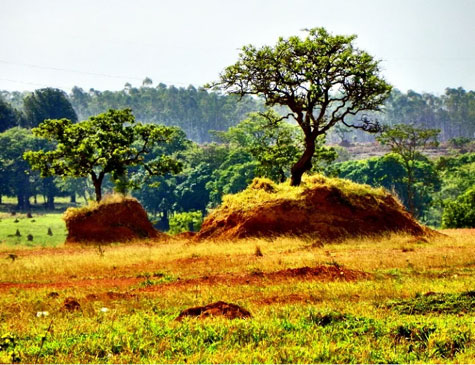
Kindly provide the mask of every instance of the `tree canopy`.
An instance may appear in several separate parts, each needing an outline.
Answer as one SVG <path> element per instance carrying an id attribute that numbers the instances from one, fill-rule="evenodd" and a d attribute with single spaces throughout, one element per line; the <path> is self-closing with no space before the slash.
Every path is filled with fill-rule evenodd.
<path id="1" fill-rule="evenodd" d="M 65 92 L 61 90 L 53 88 L 45 88 L 36 90 L 31 94 L 25 97 L 23 101 L 23 106 L 25 118 L 24 121 L 24 126 L 29 128 L 38 126 L 42 122 L 47 119 L 56 119 L 65 118 L 70 120 L 73 122 L 77 122 L 78 118 Z"/>
<path id="2" fill-rule="evenodd" d="M 100 201 L 102 197 L 101 185 L 106 174 L 112 174 L 115 179 L 119 179 L 126 174 L 128 167 L 142 165 L 150 175 L 159 175 L 171 172 L 176 173 L 181 170 L 182 164 L 171 156 L 164 154 L 146 162 L 145 157 L 156 145 L 173 143 L 176 138 L 183 138 L 183 134 L 178 128 L 155 125 L 137 123 L 130 109 L 112 110 L 75 124 L 70 119 L 48 119 L 41 123 L 38 127 L 33 129 L 33 134 L 56 143 L 56 149 L 49 151 L 33 151 L 24 153 L 24 158 L 31 164 L 32 168 L 40 170 L 42 176 L 84 177 L 89 176 L 92 180 L 95 190 L 96 200 Z"/>
<path id="3" fill-rule="evenodd" d="M 420 128 L 407 124 L 399 124 L 391 127 L 386 126 L 377 139 L 381 144 L 389 146 L 393 152 L 401 157 L 407 176 L 406 184 L 407 190 L 407 196 L 409 209 L 412 214 L 416 213 L 414 201 L 416 178 L 415 174 L 416 162 L 422 158 L 420 151 L 429 146 L 435 146 L 438 144 L 437 137 L 440 131 L 437 129 L 430 129 Z"/>
<path id="4" fill-rule="evenodd" d="M 228 67 L 221 73 L 219 81 L 210 86 L 218 87 L 232 94 L 244 95 L 262 95 L 267 106 L 282 105 L 288 107 L 291 116 L 295 119 L 304 133 L 305 150 L 300 158 L 291 169 L 292 185 L 300 185 L 302 173 L 311 169 L 312 165 L 311 161 L 315 150 L 315 141 L 318 136 L 323 135 L 338 122 L 372 132 L 375 126 L 366 119 L 359 125 L 347 124 L 344 118 L 366 111 L 378 111 L 392 88 L 380 75 L 378 62 L 369 54 L 354 47 L 353 42 L 356 36 L 331 35 L 323 28 L 308 29 L 305 40 L 295 36 L 286 39 L 280 38 L 274 47 L 268 46 L 257 48 L 251 45 L 243 47 L 238 60 L 235 64 Z"/>

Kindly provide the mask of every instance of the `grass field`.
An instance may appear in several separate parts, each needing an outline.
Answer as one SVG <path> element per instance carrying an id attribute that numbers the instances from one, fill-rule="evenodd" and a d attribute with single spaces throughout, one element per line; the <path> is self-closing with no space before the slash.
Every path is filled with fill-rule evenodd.
<path id="1" fill-rule="evenodd" d="M 34 247 L 37 246 L 47 247 L 54 246 L 64 243 L 66 236 L 66 229 L 64 221 L 61 218 L 63 213 L 51 213 L 43 214 L 33 213 L 32 218 L 28 218 L 25 214 L 16 214 L 13 216 L 7 213 L 0 213 L 0 243 L 8 245 L 18 245 Z M 28 240 L 28 235 L 32 236 L 32 240 Z"/>
<path id="2" fill-rule="evenodd" d="M 23 245 L 1 244 L 0 251 L 3 266 L 0 275 L 0 362 L 47 363 L 307 363 L 468 363 L 475 362 L 475 230 L 444 230 L 445 236 L 424 240 L 401 235 L 375 239 L 350 240 L 337 244 L 322 245 L 315 241 L 289 238 L 195 243 L 177 239 L 166 242 L 141 242 L 101 247 L 69 247 L 61 245 L 48 248 L 27 247 Z M 208 304 L 220 300 L 240 305 L 251 312 L 252 318 L 231 320 L 220 317 L 175 321 L 180 312 L 189 307 Z M 368 274 L 345 280 L 316 275 L 299 275 L 288 269 L 307 266 L 358 270 Z M 64 307 L 66 298 L 73 298 L 81 307 L 71 312 Z"/>

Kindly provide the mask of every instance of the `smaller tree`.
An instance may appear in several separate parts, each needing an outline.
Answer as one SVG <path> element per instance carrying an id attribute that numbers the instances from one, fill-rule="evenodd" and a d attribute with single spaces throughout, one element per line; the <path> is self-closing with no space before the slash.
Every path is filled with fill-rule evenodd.
<path id="1" fill-rule="evenodd" d="M 89 176 L 92 180 L 95 190 L 96 200 L 100 201 L 102 197 L 102 184 L 106 174 L 112 174 L 114 180 L 120 180 L 120 176 L 125 176 L 128 167 L 142 165 L 150 175 L 161 175 L 169 172 L 178 173 L 182 167 L 182 163 L 168 155 L 162 155 L 150 161 L 145 161 L 145 157 L 156 145 L 173 143 L 175 137 L 181 136 L 178 128 L 155 125 L 137 123 L 130 109 L 112 110 L 75 124 L 69 119 L 46 120 L 32 131 L 35 135 L 57 143 L 55 150 L 30 152 L 25 153 L 24 157 L 31 165 L 33 169 L 38 169 L 42 176 L 84 177 Z"/>
<path id="2" fill-rule="evenodd" d="M 382 133 L 376 138 L 381 144 L 389 146 L 392 152 L 398 155 L 402 158 L 404 168 L 406 171 L 406 186 L 408 206 L 411 214 L 415 215 L 415 206 L 414 202 L 415 198 L 416 168 L 416 161 L 420 160 L 422 155 L 420 151 L 430 146 L 438 146 L 437 137 L 441 130 L 436 129 L 426 129 L 418 128 L 412 125 L 406 124 L 398 124 L 391 127 L 387 126 L 383 129 Z"/>
<path id="3" fill-rule="evenodd" d="M 447 202 L 442 216 L 442 228 L 475 228 L 475 187 L 468 190 L 463 194 L 460 195 L 456 200 Z"/>
<path id="4" fill-rule="evenodd" d="M 24 106 L 24 112 L 25 116 L 24 121 L 24 127 L 30 128 L 38 126 L 42 122 L 47 119 L 52 119 L 67 118 L 73 122 L 77 122 L 77 116 L 65 92 L 61 90 L 53 88 L 37 89 L 35 92 L 25 97 L 23 102 Z"/>

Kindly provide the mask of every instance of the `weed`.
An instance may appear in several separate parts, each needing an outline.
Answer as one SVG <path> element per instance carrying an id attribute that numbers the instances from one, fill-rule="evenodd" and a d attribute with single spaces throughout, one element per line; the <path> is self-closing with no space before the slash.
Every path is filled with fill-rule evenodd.
<path id="1" fill-rule="evenodd" d="M 457 294 L 435 293 L 430 292 L 425 295 L 416 295 L 415 298 L 407 300 L 398 300 L 389 302 L 386 306 L 389 308 L 393 308 L 402 314 L 418 314 L 437 313 L 452 314 L 467 313 L 475 311 L 475 291 L 468 291 Z"/>
<path id="2" fill-rule="evenodd" d="M 256 245 L 255 250 L 255 256 L 258 257 L 262 257 L 263 255 L 263 254 L 259 245 Z"/>

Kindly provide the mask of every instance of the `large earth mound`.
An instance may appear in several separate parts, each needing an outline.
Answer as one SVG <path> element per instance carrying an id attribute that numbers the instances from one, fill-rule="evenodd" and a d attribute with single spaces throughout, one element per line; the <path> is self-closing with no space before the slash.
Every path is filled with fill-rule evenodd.
<path id="1" fill-rule="evenodd" d="M 282 235 L 311 236 L 326 241 L 342 240 L 349 237 L 378 235 L 390 232 L 404 232 L 414 235 L 421 236 L 428 232 L 428 229 L 420 225 L 391 194 L 381 188 L 377 189 L 364 185 L 354 183 L 348 180 L 327 178 L 320 175 L 315 175 L 305 178 L 300 187 L 291 187 L 288 183 L 276 184 L 267 179 L 255 179 L 247 189 L 238 194 L 225 196 L 222 205 L 211 213 L 204 221 L 201 229 L 195 237 L 196 240 L 209 239 L 227 240 L 250 237 L 270 237 Z"/>
<path id="2" fill-rule="evenodd" d="M 65 220 L 68 232 L 66 243 L 101 243 L 122 242 L 136 239 L 153 238 L 157 238 L 162 234 L 156 230 L 148 219 L 146 212 L 141 205 L 136 199 L 117 195 L 113 195 L 105 198 L 99 203 L 92 202 L 89 206 L 81 208 L 69 208 L 65 213 L 63 219 Z"/>

